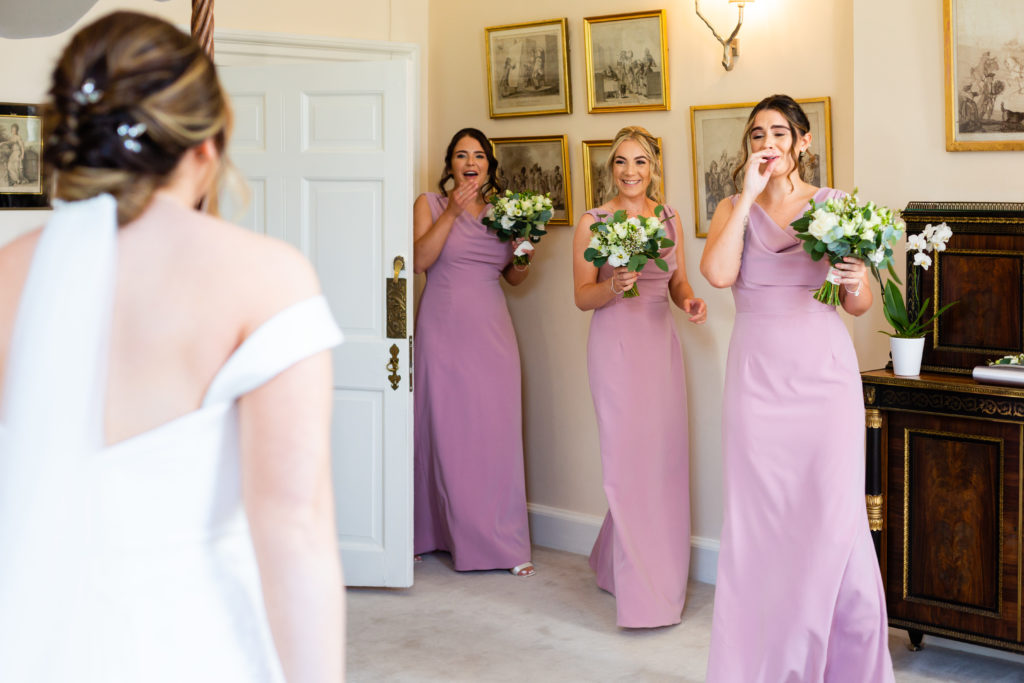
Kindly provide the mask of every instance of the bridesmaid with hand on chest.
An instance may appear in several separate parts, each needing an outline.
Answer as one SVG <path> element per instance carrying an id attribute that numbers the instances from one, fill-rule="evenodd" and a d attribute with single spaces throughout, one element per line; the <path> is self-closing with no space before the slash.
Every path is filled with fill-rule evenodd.
<path id="1" fill-rule="evenodd" d="M 481 223 L 489 197 L 502 190 L 497 179 L 498 164 L 489 140 L 479 129 L 467 128 L 456 132 L 447 149 L 439 193 L 424 193 L 414 204 L 414 271 L 428 276 L 417 313 L 415 359 L 416 372 L 414 454 L 415 503 L 414 550 L 417 554 L 440 550 L 450 552 L 456 571 L 504 568 L 519 576 L 534 575 L 528 527 L 523 456 L 520 361 L 515 334 L 499 279 L 516 286 L 528 277 L 530 265 L 514 266 L 511 261 L 518 241 L 502 242 Z M 451 192 L 446 187 L 449 181 L 455 181 Z"/>

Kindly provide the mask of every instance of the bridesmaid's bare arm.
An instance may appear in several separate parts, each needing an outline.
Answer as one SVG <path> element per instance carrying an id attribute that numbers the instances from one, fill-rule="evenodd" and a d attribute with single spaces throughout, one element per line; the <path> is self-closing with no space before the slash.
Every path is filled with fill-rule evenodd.
<path id="1" fill-rule="evenodd" d="M 709 227 L 708 236 L 702 256 L 700 266 L 701 272 L 711 285 L 718 288 L 731 287 L 735 282 L 739 273 L 743 247 L 744 222 L 753 203 L 752 198 L 741 195 L 734 205 L 729 197 L 722 199 L 716 208 Z"/>
<path id="2" fill-rule="evenodd" d="M 416 200 L 414 204 L 414 273 L 423 273 L 434 264 L 443 249 L 458 212 L 450 211 L 447 208 L 435 222 L 430 211 L 429 200 L 426 194 L 422 194 Z M 449 201 L 449 209 L 453 206 L 454 202 Z"/>
<path id="3" fill-rule="evenodd" d="M 601 308 L 622 293 L 625 289 L 629 289 L 638 277 L 638 273 L 630 273 L 624 267 L 616 268 L 615 273 L 611 278 L 598 281 L 599 269 L 583 257 L 591 238 L 590 226 L 596 221 L 591 214 L 584 214 L 580 219 L 575 230 L 573 240 L 573 260 L 574 294 L 575 303 L 580 310 L 590 310 Z"/>
<path id="4" fill-rule="evenodd" d="M 675 246 L 675 250 L 677 269 L 673 272 L 669 282 L 669 293 L 674 303 L 689 315 L 690 322 L 701 324 L 707 321 L 707 308 L 704 300 L 696 297 L 686 274 L 685 253 L 680 228 L 676 232 L 677 240 Z M 646 267 L 658 267 L 649 263 Z M 676 227 L 681 227 L 678 221 Z"/>
<path id="5" fill-rule="evenodd" d="M 502 271 L 502 276 L 509 285 L 516 286 L 522 283 L 528 277 L 530 268 L 521 266 L 517 268 L 510 262 Z"/>

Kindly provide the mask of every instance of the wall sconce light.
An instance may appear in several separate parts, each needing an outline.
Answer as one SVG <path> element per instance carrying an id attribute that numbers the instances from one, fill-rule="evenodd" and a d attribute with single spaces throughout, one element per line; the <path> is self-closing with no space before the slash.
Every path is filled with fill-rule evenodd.
<path id="1" fill-rule="evenodd" d="M 734 58 L 738 58 L 739 54 L 739 42 L 737 36 L 743 22 L 743 10 L 745 4 L 755 0 L 729 0 L 729 2 L 738 4 L 738 22 L 732 32 L 727 39 L 723 38 L 703 15 L 700 10 L 700 0 L 694 0 L 696 13 L 711 30 L 715 37 L 723 45 L 723 56 L 722 65 L 726 71 L 732 71 L 735 65 Z"/>

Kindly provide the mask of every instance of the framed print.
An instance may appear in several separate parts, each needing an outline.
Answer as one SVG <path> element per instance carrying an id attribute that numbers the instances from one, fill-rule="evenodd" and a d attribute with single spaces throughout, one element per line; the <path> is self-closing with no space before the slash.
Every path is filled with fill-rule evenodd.
<path id="1" fill-rule="evenodd" d="M 490 118 L 547 114 L 571 113 L 571 98 L 568 68 L 566 18 L 521 24 L 485 28 L 485 45 Z"/>
<path id="2" fill-rule="evenodd" d="M 0 103 L 0 209 L 17 209 L 50 208 L 48 186 L 44 176 L 42 160 L 43 142 L 41 114 L 37 105 Z"/>
<path id="3" fill-rule="evenodd" d="M 691 106 L 691 141 L 692 145 L 696 236 L 706 237 L 711 218 L 719 202 L 738 191 L 733 184 L 732 174 L 743 158 L 741 145 L 748 144 L 743 138 L 747 120 L 756 103 Z M 797 99 L 809 119 L 812 140 L 808 153 L 801 162 L 801 176 L 814 186 L 832 186 L 833 181 L 831 141 L 831 121 L 830 98 Z"/>
<path id="4" fill-rule="evenodd" d="M 583 150 L 584 187 L 586 203 L 588 209 L 603 205 L 610 197 L 609 190 L 611 181 L 606 166 L 608 156 L 613 140 L 591 140 L 582 142 Z M 664 164 L 662 160 L 661 192 L 664 197 Z M 664 148 L 661 138 L 657 138 L 663 161 Z"/>
<path id="5" fill-rule="evenodd" d="M 504 187 L 514 191 L 528 190 L 551 195 L 554 213 L 549 225 L 572 225 L 571 188 L 567 140 L 565 134 L 555 136 L 491 138 L 495 154 L 498 161 L 498 177 Z"/>
<path id="6" fill-rule="evenodd" d="M 584 30 L 588 107 L 588 113 L 656 110 L 670 110 L 667 50 L 664 10 L 584 18 Z"/>
<path id="7" fill-rule="evenodd" d="M 1024 4 L 1016 0 L 944 0 L 946 151 L 1024 150 L 1024 48 L 1019 40 L 1024 33 Z"/>

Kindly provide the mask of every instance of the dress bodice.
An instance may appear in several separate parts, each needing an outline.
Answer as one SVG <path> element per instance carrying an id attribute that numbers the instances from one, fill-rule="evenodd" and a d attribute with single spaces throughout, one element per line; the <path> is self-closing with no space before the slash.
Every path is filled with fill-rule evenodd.
<path id="1" fill-rule="evenodd" d="M 663 271 L 651 261 L 640 271 L 637 286 L 641 296 L 627 299 L 618 296 L 601 309 L 603 310 L 614 305 L 637 303 L 645 304 L 654 303 L 665 303 L 668 299 L 668 284 L 677 267 L 676 250 L 674 246 L 659 250 L 661 258 L 665 260 L 669 270 Z M 678 215 L 673 208 L 665 204 L 663 216 L 667 237 L 674 242 L 678 242 Z M 594 208 L 586 212 L 594 217 L 596 222 L 611 218 L 609 212 L 600 208 Z M 612 266 L 605 264 L 599 270 L 598 279 L 602 280 L 612 277 L 614 270 Z"/>
<path id="2" fill-rule="evenodd" d="M 501 272 L 512 259 L 513 248 L 510 242 L 502 242 L 475 216 L 463 211 L 455 220 L 439 257 L 427 271 L 427 279 L 431 287 L 445 285 L 460 286 L 489 281 L 497 282 Z M 448 205 L 449 198 L 436 193 L 426 193 L 433 220 L 437 220 Z"/>
<path id="3" fill-rule="evenodd" d="M 757 312 L 762 313 L 800 311 L 826 311 L 833 308 L 815 300 L 811 295 L 825 280 L 830 266 L 827 257 L 815 262 L 806 252 L 791 225 L 780 226 L 755 202 L 749 212 L 739 275 L 732 288 L 737 312 Z M 841 191 L 824 187 L 818 189 L 813 197 L 816 203 L 844 196 Z M 808 201 L 791 220 L 799 219 L 809 205 Z M 731 198 L 734 204 L 737 196 Z"/>
<path id="4" fill-rule="evenodd" d="M 213 379 L 199 408 L 153 429 L 108 446 L 104 445 L 103 418 L 117 254 L 116 204 L 106 195 L 59 207 L 42 232 L 24 288 L 12 338 L 0 417 L 0 545 L 9 550 L 0 556 L 0 667 L 4 680 L 77 681 L 183 680 L 280 681 L 280 668 L 270 637 L 242 496 L 237 400 L 304 358 L 341 342 L 341 334 L 322 295 L 298 302 L 273 315 L 236 349 Z M 38 669 L 45 650 L 48 668 Z"/>

